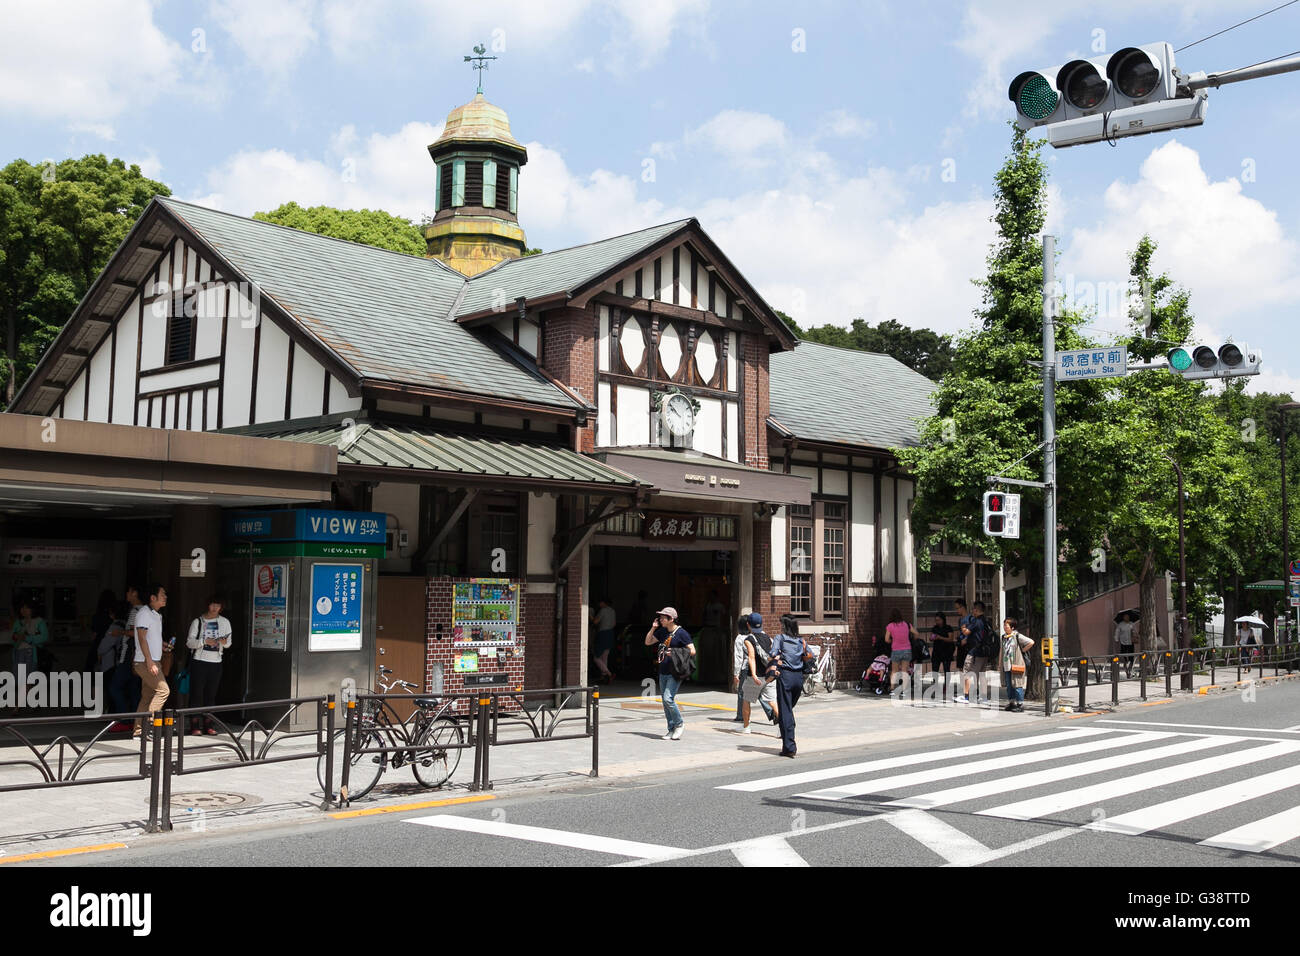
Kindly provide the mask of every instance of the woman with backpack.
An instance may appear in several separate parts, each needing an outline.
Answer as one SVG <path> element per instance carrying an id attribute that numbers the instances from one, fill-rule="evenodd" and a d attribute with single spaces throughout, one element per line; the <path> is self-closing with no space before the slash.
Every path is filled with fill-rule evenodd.
<path id="1" fill-rule="evenodd" d="M 782 748 L 780 756 L 790 758 L 796 757 L 794 707 L 802 693 L 805 659 L 809 654 L 806 642 L 798 635 L 797 620 L 788 614 L 781 617 L 783 633 L 772 641 L 769 675 L 774 677 L 778 703 L 777 710 L 782 739 Z"/>
<path id="2" fill-rule="evenodd" d="M 911 640 L 920 638 L 912 625 L 904 621 L 902 613 L 897 607 L 891 611 L 889 622 L 886 627 L 886 641 L 890 647 L 890 675 L 891 689 L 894 685 L 896 676 L 900 670 L 909 670 L 913 657 Z"/>
<path id="3" fill-rule="evenodd" d="M 207 612 L 192 622 L 188 634 L 186 644 L 191 653 L 189 668 L 190 689 L 188 702 L 191 707 L 214 707 L 221 676 L 223 653 L 233 643 L 231 623 L 221 613 L 223 602 L 219 596 L 214 595 L 209 598 Z M 210 715 L 196 715 L 191 718 L 191 735 L 217 734 Z"/>
<path id="4" fill-rule="evenodd" d="M 1015 712 L 1024 712 L 1024 689 L 1026 685 L 1026 674 L 1027 668 L 1024 653 L 1035 645 L 1033 640 L 1018 632 L 1016 618 L 1006 618 L 1003 624 L 1003 634 L 1001 644 L 1000 663 L 1003 685 L 1006 689 L 1009 700 L 1005 710 Z"/>

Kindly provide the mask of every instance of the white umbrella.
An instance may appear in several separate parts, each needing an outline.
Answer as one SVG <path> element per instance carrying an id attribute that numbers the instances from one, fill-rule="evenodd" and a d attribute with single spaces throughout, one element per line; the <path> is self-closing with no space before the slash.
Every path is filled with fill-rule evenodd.
<path id="1" fill-rule="evenodd" d="M 1246 623 L 1257 626 L 1264 627 L 1268 627 L 1269 625 L 1258 617 L 1252 616 L 1243 616 L 1235 619 L 1235 623 Z"/>

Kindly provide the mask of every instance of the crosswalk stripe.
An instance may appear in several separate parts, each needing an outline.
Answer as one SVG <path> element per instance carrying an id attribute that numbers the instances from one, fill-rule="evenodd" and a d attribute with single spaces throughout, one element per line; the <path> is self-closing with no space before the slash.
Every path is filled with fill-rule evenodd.
<path id="1" fill-rule="evenodd" d="M 1270 745 L 1251 747 L 1247 749 L 1103 783 L 978 811 L 978 815 L 1024 820 L 1041 818 L 1058 812 L 1131 794 L 1163 785 L 1174 783 L 1300 751 L 1300 741 L 1280 741 Z"/>
<path id="2" fill-rule="evenodd" d="M 1220 738 L 1196 738 L 1163 746 L 1080 763 L 1056 767 L 1021 775 L 997 779 L 891 801 L 885 806 L 928 808 L 950 805 L 992 795 L 1109 771 L 1166 758 L 1184 755 L 1213 747 L 1227 746 L 1231 742 Z"/>
<path id="3" fill-rule="evenodd" d="M 1045 749 L 1028 753 L 1013 754 L 966 763 L 957 763 L 905 774 L 858 781 L 842 786 L 798 794 L 802 798 L 834 801 L 870 794 L 884 793 L 890 790 L 926 784 L 956 777 L 1015 768 L 1027 764 L 1059 759 L 1096 751 L 1132 746 L 1158 739 L 1173 737 L 1172 733 L 1152 733 L 1134 734 Z"/>
<path id="4" fill-rule="evenodd" d="M 766 778 L 718 787 L 717 789 L 747 792 L 757 792 L 811 783 L 823 780 L 944 760 L 1024 748 L 1066 740 L 1074 740 L 1118 731 L 1110 728 L 1072 728 L 1051 733 L 956 748 L 918 753 Z M 1137 731 L 1121 731 L 1132 734 Z"/>
<path id="5" fill-rule="evenodd" d="M 1262 852 L 1300 837 L 1300 805 L 1262 819 L 1257 820 L 1202 841 L 1198 845 L 1250 852 Z"/>
<path id="6" fill-rule="evenodd" d="M 575 832 L 514 824 L 501 821 L 462 817 L 450 814 L 439 814 L 427 817 L 407 819 L 403 821 L 431 827 L 503 837 L 644 859 L 666 859 L 689 852 L 682 849 Z"/>
<path id="7" fill-rule="evenodd" d="M 1178 822 L 1286 789 L 1300 785 L 1300 766 L 1292 766 L 1269 773 L 1252 777 L 1134 811 L 1099 820 L 1087 825 L 1089 829 L 1135 835 L 1162 828 Z"/>
<path id="8" fill-rule="evenodd" d="M 811 865 L 791 847 L 783 837 L 775 836 L 736 847 L 731 850 L 743 867 L 807 867 Z"/>
<path id="9" fill-rule="evenodd" d="M 944 859 L 946 863 L 959 866 L 968 866 L 984 860 L 990 854 L 990 849 L 972 837 L 944 821 L 921 810 L 904 810 L 884 816 L 885 821 L 922 844 Z"/>

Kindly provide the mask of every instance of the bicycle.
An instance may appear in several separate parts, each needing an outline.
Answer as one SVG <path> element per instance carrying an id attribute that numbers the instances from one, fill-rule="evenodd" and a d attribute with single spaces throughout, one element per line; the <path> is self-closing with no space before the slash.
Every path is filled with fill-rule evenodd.
<path id="1" fill-rule="evenodd" d="M 835 661 L 833 655 L 833 647 L 837 639 L 831 635 L 821 635 L 822 643 L 820 647 L 812 644 L 807 645 L 815 657 L 814 669 L 806 675 L 803 688 L 803 694 L 813 696 L 819 683 L 826 693 L 832 692 L 837 677 Z"/>
<path id="2" fill-rule="evenodd" d="M 458 767 L 464 736 L 455 715 L 447 716 L 454 702 L 431 696 L 417 696 L 419 685 L 400 679 L 384 681 L 393 671 L 381 665 L 378 669 L 376 683 L 383 695 L 399 688 L 412 695 L 416 710 L 404 721 L 397 721 L 384 700 L 365 700 L 354 722 L 347 796 L 349 800 L 363 797 L 371 791 L 389 764 L 395 769 L 409 764 L 418 783 L 425 788 L 438 788 L 448 781 Z M 333 742 L 335 773 L 342 775 L 347 728 L 336 731 Z M 326 779 L 326 756 L 318 758 L 318 779 L 324 792 L 331 792 Z M 366 753 L 385 748 L 403 748 L 390 752 Z"/>

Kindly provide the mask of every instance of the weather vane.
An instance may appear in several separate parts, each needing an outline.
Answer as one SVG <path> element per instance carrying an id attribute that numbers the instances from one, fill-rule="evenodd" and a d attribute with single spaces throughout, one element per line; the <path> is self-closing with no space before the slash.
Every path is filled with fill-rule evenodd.
<path id="1" fill-rule="evenodd" d="M 475 56 L 471 56 L 465 55 L 464 62 L 473 62 L 473 69 L 479 71 L 479 78 L 477 91 L 478 95 L 483 93 L 482 82 L 482 72 L 489 67 L 486 61 L 498 59 L 496 56 L 486 56 L 486 46 L 480 43 L 473 48 Z"/>

